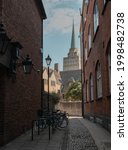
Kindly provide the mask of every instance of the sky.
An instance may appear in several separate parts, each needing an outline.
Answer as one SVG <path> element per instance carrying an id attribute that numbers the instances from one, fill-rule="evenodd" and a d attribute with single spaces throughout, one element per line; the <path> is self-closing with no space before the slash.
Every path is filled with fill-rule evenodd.
<path id="1" fill-rule="evenodd" d="M 44 36 L 43 45 L 43 54 L 44 66 L 46 66 L 45 58 L 49 55 L 47 54 L 49 54 L 52 60 L 51 65 L 50 67 L 53 68 L 55 63 L 59 63 L 59 68 L 62 72 L 63 68 L 63 57 L 67 57 L 67 55 L 71 46 L 71 41 L 72 29 L 73 21 L 74 19 L 75 34 L 76 48 L 80 48 L 79 30 L 80 26 L 80 15 L 79 8 L 83 7 L 82 6 L 82 0 L 42 0 L 44 5 L 45 11 L 48 19 L 44 20 L 44 28 L 43 26 L 44 31 L 43 36 Z"/>

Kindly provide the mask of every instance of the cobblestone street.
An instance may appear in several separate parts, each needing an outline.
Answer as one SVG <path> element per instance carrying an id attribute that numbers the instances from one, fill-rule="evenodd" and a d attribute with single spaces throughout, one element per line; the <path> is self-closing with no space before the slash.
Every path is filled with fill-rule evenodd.
<path id="1" fill-rule="evenodd" d="M 69 134 L 68 132 L 69 136 L 68 134 L 69 141 L 68 146 L 68 150 L 98 150 L 98 149 L 91 135 L 86 127 L 80 122 L 78 118 L 72 118 L 71 120 L 70 118 L 69 129 Z"/>
<path id="2" fill-rule="evenodd" d="M 6 145 L 0 148 L 0 150 L 111 150 L 111 136 L 109 132 L 97 124 L 94 123 L 85 119 L 79 117 L 75 117 L 73 118 L 69 118 L 69 124 L 67 128 L 60 130 L 57 129 L 54 133 L 53 135 L 51 131 L 51 138 L 49 141 L 48 136 L 48 129 L 43 130 L 38 136 L 37 131 L 34 135 L 34 138 L 32 142 L 31 137 L 31 130 L 22 135 L 9 143 Z"/>

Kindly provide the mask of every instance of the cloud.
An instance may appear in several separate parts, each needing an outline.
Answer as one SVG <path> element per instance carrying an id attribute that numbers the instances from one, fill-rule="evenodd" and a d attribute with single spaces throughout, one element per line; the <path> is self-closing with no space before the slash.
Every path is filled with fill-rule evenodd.
<path id="1" fill-rule="evenodd" d="M 44 27 L 44 34 L 46 35 L 55 31 L 62 33 L 67 33 L 71 32 L 72 24 L 74 18 L 75 27 L 75 30 L 78 30 L 79 32 L 79 26 L 80 18 L 79 11 L 79 7 L 81 7 L 82 0 L 76 0 L 74 3 L 74 0 L 44 0 L 44 8 L 46 5 L 46 8 L 47 20 L 43 21 L 45 22 Z"/>

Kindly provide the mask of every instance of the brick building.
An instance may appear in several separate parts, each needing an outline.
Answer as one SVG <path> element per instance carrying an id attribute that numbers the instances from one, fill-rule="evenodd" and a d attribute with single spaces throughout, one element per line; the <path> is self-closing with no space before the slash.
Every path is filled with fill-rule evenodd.
<path id="1" fill-rule="evenodd" d="M 81 14 L 81 20 L 80 31 L 81 35 L 80 39 L 81 45 L 82 67 L 82 76 L 83 96 L 83 115 L 88 118 L 100 123 L 101 124 L 108 129 L 110 129 L 111 113 L 111 1 L 109 0 L 83 0 L 83 4 Z"/>
<path id="2" fill-rule="evenodd" d="M 36 70 L 41 69 L 42 58 L 40 48 L 43 48 L 43 34 L 42 36 L 43 28 L 43 21 L 46 17 L 45 11 L 41 0 L 23 0 L 19 1 L 11 0 L 0 0 L 0 145 L 6 144 L 8 142 L 18 136 L 31 127 L 31 121 L 37 117 L 37 110 L 40 109 L 41 103 L 41 75 Z M 18 65 L 23 61 L 28 53 L 32 61 L 33 65 L 34 63 L 34 68 L 30 74 L 25 75 L 23 72 L 22 66 Z M 2 43 L 3 42 L 9 43 L 6 46 Z M 5 46 L 6 47 L 6 51 L 4 50 Z"/>

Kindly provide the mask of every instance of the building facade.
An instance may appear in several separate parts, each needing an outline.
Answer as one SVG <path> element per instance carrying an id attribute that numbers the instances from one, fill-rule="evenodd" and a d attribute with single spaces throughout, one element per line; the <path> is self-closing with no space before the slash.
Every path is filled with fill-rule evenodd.
<path id="1" fill-rule="evenodd" d="M 70 71 L 62 71 L 60 72 L 62 80 L 62 89 L 63 99 L 64 97 L 64 96 L 68 89 L 71 84 L 76 81 L 81 81 L 81 70 L 72 70 Z"/>
<path id="2" fill-rule="evenodd" d="M 20 1 L 9 0 L 0 0 L 0 146 L 5 144 L 12 140 L 23 133 L 27 130 L 31 128 L 32 119 L 33 121 L 37 116 L 37 111 L 41 106 L 41 74 L 38 73 L 37 70 L 41 70 L 41 53 L 40 48 L 43 48 L 42 42 L 43 38 L 42 34 L 43 30 L 43 21 L 46 17 L 45 11 L 41 0 L 27 0 L 29 1 L 24 0 Z M 24 74 L 22 67 L 22 62 L 28 53 L 30 57 L 34 66 L 33 67 L 31 74 Z"/>
<path id="3" fill-rule="evenodd" d="M 73 21 L 72 33 L 71 44 L 71 48 L 69 50 L 68 56 L 63 58 L 63 71 L 78 70 L 79 70 L 81 66 L 80 65 L 80 58 L 79 49 L 76 48 L 75 41 L 75 32 L 74 27 L 74 23 Z"/>
<path id="4" fill-rule="evenodd" d="M 65 91 L 66 93 L 68 89 L 72 82 L 73 83 L 75 81 L 80 81 L 81 79 L 81 63 L 79 51 L 76 47 L 75 41 L 75 37 L 74 22 L 73 23 L 72 29 L 71 44 L 71 48 L 69 50 L 68 57 L 64 57 L 63 60 L 63 71 L 60 72 L 62 80 L 62 91 L 63 97 L 64 99 Z"/>
<path id="5" fill-rule="evenodd" d="M 55 64 L 54 67 L 54 69 L 49 69 L 49 93 L 58 93 L 59 94 L 61 90 L 61 79 L 60 72 L 58 66 L 59 68 L 58 64 Z M 43 76 L 42 76 L 44 83 L 44 91 L 47 92 L 48 92 L 48 69 L 45 67 L 44 66 L 43 72 Z"/>
<path id="6" fill-rule="evenodd" d="M 60 73 L 59 68 L 59 64 L 57 63 L 55 64 L 54 65 L 54 69 L 49 68 L 49 100 L 50 98 L 49 103 L 50 110 L 54 110 L 55 108 L 56 103 L 54 103 L 54 95 L 58 96 L 59 98 L 61 95 L 61 91 L 62 85 Z M 42 78 L 43 80 L 43 90 L 44 88 L 43 93 L 43 108 L 46 109 L 48 108 L 48 68 L 44 67 L 43 70 Z"/>
<path id="7" fill-rule="evenodd" d="M 110 130 L 111 120 L 111 1 L 109 0 L 83 0 L 83 4 L 81 14 L 80 37 L 81 46 L 82 66 L 82 82 L 83 104 L 83 115 L 88 118 L 100 123 L 101 124 L 105 127 Z"/>

